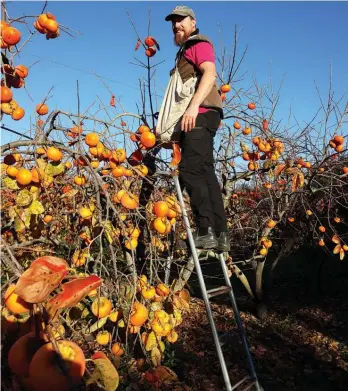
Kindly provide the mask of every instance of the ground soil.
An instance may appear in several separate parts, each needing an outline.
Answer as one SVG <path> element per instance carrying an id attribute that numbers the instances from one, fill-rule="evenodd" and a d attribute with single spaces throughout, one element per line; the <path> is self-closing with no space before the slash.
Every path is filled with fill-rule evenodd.
<path id="1" fill-rule="evenodd" d="M 255 317 L 255 308 L 252 301 L 236 278 L 232 279 L 235 289 L 238 304 L 259 379 L 264 391 L 312 390 L 329 391 L 342 391 L 348 389 L 348 303 L 347 294 L 348 274 L 347 263 L 343 263 L 336 258 L 324 260 L 322 264 L 317 264 L 315 259 L 306 257 L 302 256 L 285 261 L 277 270 L 268 302 L 268 313 L 263 321 Z M 175 347 L 175 353 L 178 361 L 175 369 L 181 380 L 193 390 L 212 391 L 221 391 L 225 389 L 206 314 L 204 303 L 198 296 L 192 299 L 190 316 L 186 317 L 180 329 L 180 337 Z M 224 299 L 216 299 L 212 307 L 218 331 L 229 333 L 223 347 L 230 376 L 234 383 L 243 378 L 246 373 L 246 364 L 232 309 Z M 199 296 L 198 282 L 193 277 L 190 288 Z M 207 267 L 205 273 L 210 271 Z M 214 285 L 219 281 L 215 280 Z"/>

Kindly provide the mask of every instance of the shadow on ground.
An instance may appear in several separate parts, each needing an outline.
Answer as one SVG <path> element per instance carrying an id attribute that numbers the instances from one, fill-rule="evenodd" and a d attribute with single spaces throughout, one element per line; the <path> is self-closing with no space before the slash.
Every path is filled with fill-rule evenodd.
<path id="1" fill-rule="evenodd" d="M 278 391 L 298 390 L 341 391 L 348 389 L 348 301 L 347 297 L 348 275 L 348 265 L 335 258 L 324 259 L 319 262 L 306 250 L 289 259 L 284 260 L 276 270 L 273 287 L 268 298 L 268 316 L 262 321 L 255 317 L 255 306 L 242 285 L 237 279 L 233 278 L 233 285 L 260 381 L 265 391 L 273 390 Z M 197 279 L 193 276 L 190 280 L 190 287 L 194 294 L 191 312 L 181 327 L 179 340 L 175 347 L 176 355 L 179 360 L 177 371 L 180 376 L 193 390 L 220 391 L 225 390 L 203 302 L 200 298 L 200 291 Z M 224 348 L 228 369 L 234 383 L 246 374 L 243 351 L 235 323 L 232 309 L 224 298 L 215 298 L 212 308 L 219 332 L 229 332 L 229 336 Z M 208 277 L 208 288 L 222 284 L 217 263 L 209 263 L 202 266 L 203 271 Z"/>

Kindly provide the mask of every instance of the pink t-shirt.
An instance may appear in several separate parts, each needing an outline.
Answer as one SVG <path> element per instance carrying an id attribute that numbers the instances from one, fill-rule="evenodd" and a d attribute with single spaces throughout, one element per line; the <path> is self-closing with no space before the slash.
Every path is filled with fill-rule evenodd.
<path id="1" fill-rule="evenodd" d="M 211 44 L 207 42 L 198 42 L 198 43 L 190 47 L 185 51 L 184 56 L 198 67 L 204 62 L 208 61 L 214 63 L 215 65 L 215 57 L 213 48 Z M 199 107 L 199 113 L 204 113 L 211 110 L 203 107 Z"/>

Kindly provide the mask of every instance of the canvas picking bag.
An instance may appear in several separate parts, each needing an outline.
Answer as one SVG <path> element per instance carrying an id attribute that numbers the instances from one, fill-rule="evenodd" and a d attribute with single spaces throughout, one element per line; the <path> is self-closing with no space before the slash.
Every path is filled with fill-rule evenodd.
<path id="1" fill-rule="evenodd" d="M 156 126 L 156 135 L 159 140 L 163 142 L 174 141 L 179 141 L 181 133 L 181 119 L 191 101 L 195 91 L 198 78 L 196 77 L 190 77 L 184 84 L 179 73 L 177 66 L 176 65 L 173 71 L 163 99 Z"/>

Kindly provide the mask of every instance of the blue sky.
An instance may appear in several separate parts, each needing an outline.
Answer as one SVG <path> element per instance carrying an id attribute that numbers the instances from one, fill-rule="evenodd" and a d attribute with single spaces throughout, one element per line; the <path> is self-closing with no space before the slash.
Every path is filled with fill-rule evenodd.
<path id="1" fill-rule="evenodd" d="M 15 98 L 26 111 L 26 117 L 17 123 L 8 116 L 3 117 L 3 124 L 20 132 L 28 132 L 30 121 L 35 122 L 35 105 L 45 97 L 50 88 L 54 86 L 49 103 L 50 109 L 60 108 L 65 111 L 77 112 L 76 79 L 80 82 L 81 111 L 85 110 L 94 102 L 98 102 L 98 97 L 106 104 L 110 98 L 110 93 L 96 77 L 88 73 L 95 71 L 104 78 L 108 86 L 120 100 L 127 111 L 136 111 L 136 102 L 140 103 L 139 78 L 146 77 L 144 69 L 131 65 L 135 56 L 144 61 L 145 57 L 142 49 L 134 53 L 137 37 L 125 12 L 128 8 L 139 34 L 143 38 L 147 37 L 148 14 L 151 5 L 151 33 L 159 42 L 161 49 L 154 58 L 154 62 L 166 61 L 158 67 L 156 82 L 158 93 L 164 92 L 168 78 L 168 71 L 172 67 L 176 49 L 173 44 L 170 24 L 163 19 L 179 2 L 81 2 L 63 2 L 51 1 L 46 9 L 56 15 L 58 22 L 80 32 L 72 37 L 63 33 L 58 39 L 46 41 L 44 35 L 36 34 L 17 59 L 16 64 L 30 65 L 39 60 L 30 70 L 27 80 L 27 89 L 33 101 L 23 89 L 15 90 Z M 315 80 L 325 100 L 329 84 L 329 66 L 332 61 L 333 73 L 333 86 L 337 99 L 348 89 L 346 38 L 348 34 L 348 4 L 343 2 L 187 2 L 195 11 L 199 30 L 211 38 L 219 52 L 219 24 L 225 46 L 232 50 L 234 27 L 236 23 L 239 30 L 239 55 L 248 44 L 248 51 L 240 72 L 247 73 L 240 86 L 246 88 L 252 85 L 253 73 L 262 86 L 268 83 L 271 63 L 274 86 L 279 86 L 281 79 L 285 76 L 277 118 L 287 118 L 290 106 L 297 119 L 302 123 L 311 119 L 320 104 L 314 84 Z M 11 17 L 40 14 L 44 2 L 9 2 L 7 8 Z M 1 139 L 2 143 L 18 138 L 2 130 Z M 22 32 L 23 39 L 29 35 L 23 25 L 15 24 Z"/>

